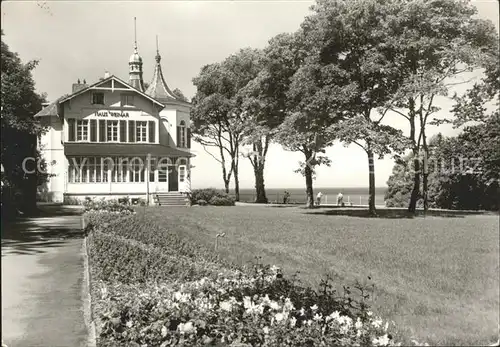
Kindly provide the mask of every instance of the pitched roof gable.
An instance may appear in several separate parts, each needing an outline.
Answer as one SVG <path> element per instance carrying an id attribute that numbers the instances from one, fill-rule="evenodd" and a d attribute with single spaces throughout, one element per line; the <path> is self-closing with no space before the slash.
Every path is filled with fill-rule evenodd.
<path id="1" fill-rule="evenodd" d="M 68 95 L 64 95 L 48 105 L 38 112 L 34 117 L 43 117 L 54 116 L 58 116 L 61 114 L 60 105 L 59 101 L 67 96 Z"/>
<path id="2" fill-rule="evenodd" d="M 59 105 L 73 98 L 89 91 L 90 90 L 99 90 L 99 88 L 108 88 L 109 82 L 112 81 L 119 82 L 117 87 L 115 82 L 115 88 L 120 88 L 127 89 L 136 93 L 152 101 L 163 108 L 165 105 L 157 100 L 135 88 L 131 86 L 124 81 L 113 75 L 109 76 L 111 77 L 106 78 L 95 83 L 83 89 L 63 98 L 59 100 Z"/>

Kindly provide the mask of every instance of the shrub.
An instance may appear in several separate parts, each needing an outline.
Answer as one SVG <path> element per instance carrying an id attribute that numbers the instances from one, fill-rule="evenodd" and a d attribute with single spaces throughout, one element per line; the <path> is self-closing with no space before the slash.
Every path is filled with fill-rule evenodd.
<path id="1" fill-rule="evenodd" d="M 132 201 L 132 205 L 145 206 L 146 206 L 146 200 L 142 198 L 133 198 Z"/>
<path id="2" fill-rule="evenodd" d="M 133 208 L 128 204 L 122 203 L 118 200 L 105 200 L 104 198 L 100 200 L 95 200 L 87 197 L 83 205 L 86 212 L 97 211 L 113 212 L 116 213 L 130 214 L 134 213 Z"/>
<path id="3" fill-rule="evenodd" d="M 74 197 L 72 197 L 64 196 L 63 200 L 63 204 L 66 205 L 82 205 L 82 201 Z"/>
<path id="4" fill-rule="evenodd" d="M 210 205 L 217 206 L 234 206 L 235 204 L 235 202 L 233 198 L 228 196 L 226 197 L 222 197 L 214 196 L 209 202 Z"/>
<path id="5" fill-rule="evenodd" d="M 130 199 L 127 195 L 127 197 L 123 197 L 118 199 L 118 203 L 121 204 L 126 205 L 130 205 L 131 203 Z"/>
<path id="6" fill-rule="evenodd" d="M 198 200 L 197 199 L 196 204 L 197 204 L 201 206 L 205 206 L 207 205 L 207 201 L 202 199 Z"/>
<path id="7" fill-rule="evenodd" d="M 202 200 L 203 200 L 211 204 L 210 201 L 215 197 L 219 198 L 230 199 L 230 196 L 226 193 L 222 191 L 214 189 L 215 188 L 207 188 L 203 189 L 197 189 L 192 191 L 190 195 L 190 199 L 192 204 L 197 203 L 197 201 Z"/>

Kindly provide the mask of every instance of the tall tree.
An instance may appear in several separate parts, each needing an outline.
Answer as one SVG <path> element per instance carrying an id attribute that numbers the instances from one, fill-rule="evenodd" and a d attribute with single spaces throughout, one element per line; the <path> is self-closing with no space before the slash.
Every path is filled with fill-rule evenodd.
<path id="1" fill-rule="evenodd" d="M 227 58 L 220 64 L 214 64 L 204 67 L 199 76 L 192 80 L 198 90 L 193 102 L 195 107 L 193 114 L 194 133 L 198 135 L 194 138 L 205 146 L 215 146 L 219 148 L 220 159 L 213 157 L 221 162 L 226 190 L 228 192 L 231 175 L 234 175 L 236 201 L 239 201 L 239 159 L 240 147 L 246 133 L 246 128 L 253 125 L 248 119 L 248 111 L 244 107 L 244 99 L 240 91 L 252 80 L 256 77 L 259 71 L 259 60 L 260 54 L 258 50 L 248 48 L 243 49 Z M 230 162 L 230 170 L 225 169 L 225 154 L 229 154 Z"/>
<path id="2" fill-rule="evenodd" d="M 330 159 L 324 155 L 325 149 L 333 139 L 330 127 L 339 116 L 336 106 L 332 99 L 333 95 L 335 99 L 341 98 L 344 93 L 340 88 L 334 88 L 327 91 L 321 88 L 322 78 L 317 72 L 321 69 L 318 59 L 318 55 L 308 51 L 314 47 L 311 43 L 311 38 L 305 35 L 302 29 L 291 35 L 283 36 L 282 54 L 289 58 L 290 64 L 286 69 L 297 70 L 285 82 L 289 83 L 284 106 L 286 117 L 277 129 L 276 140 L 286 149 L 303 153 L 305 161 L 300 163 L 300 168 L 296 171 L 302 173 L 305 178 L 307 202 L 306 206 L 311 209 L 314 205 L 313 182 L 316 165 L 330 165 Z"/>
<path id="3" fill-rule="evenodd" d="M 5 170 L 3 179 L 5 184 L 14 190 L 22 192 L 22 204 L 21 209 L 27 212 L 36 209 L 36 197 L 37 185 L 47 177 L 36 168 L 36 161 L 41 160 L 40 155 L 36 148 L 37 138 L 44 130 L 34 116 L 42 107 L 43 97 L 35 92 L 35 84 L 32 77 L 32 71 L 37 65 L 38 61 L 33 61 L 23 64 L 17 53 L 12 52 L 4 41 L 2 30 L 1 51 L 1 136 L 1 161 Z M 24 161 L 28 158 L 34 158 L 34 161 Z"/>
<path id="4" fill-rule="evenodd" d="M 381 123 L 388 109 L 382 109 L 396 90 L 400 79 L 393 65 L 393 52 L 380 44 L 385 38 L 384 26 L 387 18 L 391 13 L 392 6 L 376 0 L 350 2 L 320 1 L 313 8 L 315 13 L 306 19 L 302 26 L 314 48 L 308 50 L 318 55 L 318 69 L 311 71 L 317 78 L 317 83 L 323 93 L 316 93 L 321 98 L 326 99 L 330 108 L 334 105 L 342 114 L 343 120 L 334 124 L 333 129 L 336 137 L 347 144 L 354 143 L 364 150 L 368 159 L 369 185 L 369 210 L 372 215 L 376 214 L 375 205 L 375 154 L 381 158 L 393 149 L 401 152 L 405 147 L 402 132 Z"/>
<path id="5" fill-rule="evenodd" d="M 427 209 L 427 182 L 428 174 L 422 166 L 420 153 L 422 149 L 425 157 L 429 157 L 429 151 L 426 130 L 428 125 L 441 123 L 440 119 L 434 120 L 430 118 L 441 110 L 436 104 L 436 98 L 449 97 L 455 85 L 468 82 L 459 79 L 466 77 L 468 73 L 483 67 L 494 59 L 498 59 L 498 36 L 492 23 L 475 17 L 477 10 L 469 1 L 443 0 L 435 1 L 413 0 L 406 2 L 394 2 L 393 10 L 384 27 L 386 36 L 381 43 L 394 51 L 394 62 L 399 74 L 404 80 L 390 104 L 390 109 L 408 120 L 410 127 L 410 138 L 414 164 L 414 183 L 408 209 L 414 213 L 420 190 L 420 173 L 423 169 L 423 188 L 424 209 Z"/>
<path id="6" fill-rule="evenodd" d="M 256 203 L 268 203 L 265 191 L 264 176 L 265 161 L 269 146 L 273 140 L 280 124 L 282 124 L 287 112 L 287 94 L 293 74 L 297 71 L 299 61 L 291 52 L 291 34 L 280 34 L 270 40 L 268 46 L 262 51 L 260 62 L 260 73 L 241 90 L 241 94 L 244 99 L 243 108 L 248 111 L 246 120 L 250 123 L 245 128 L 245 142 L 252 146 L 252 150 L 248 155 L 253 168 L 255 177 Z"/>

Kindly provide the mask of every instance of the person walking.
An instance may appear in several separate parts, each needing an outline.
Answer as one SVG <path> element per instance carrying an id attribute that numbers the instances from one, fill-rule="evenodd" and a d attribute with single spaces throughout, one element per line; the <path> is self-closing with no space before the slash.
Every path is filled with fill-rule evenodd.
<path id="1" fill-rule="evenodd" d="M 337 205 L 339 206 L 343 206 L 343 196 L 342 192 L 339 192 L 338 196 L 337 197 Z"/>
<path id="2" fill-rule="evenodd" d="M 316 201 L 317 206 L 320 206 L 321 200 L 323 194 L 320 192 L 317 194 Z"/>

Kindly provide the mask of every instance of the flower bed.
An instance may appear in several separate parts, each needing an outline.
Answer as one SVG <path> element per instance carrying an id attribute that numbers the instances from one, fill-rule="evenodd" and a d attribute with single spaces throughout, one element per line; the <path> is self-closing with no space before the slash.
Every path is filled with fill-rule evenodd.
<path id="1" fill-rule="evenodd" d="M 205 250 L 185 240 L 153 221 L 139 219 L 136 215 L 121 215 L 114 219 L 91 213 L 89 217 L 89 250 L 93 284 L 94 309 L 97 320 L 98 346 L 274 346 L 389 345 L 393 344 L 387 324 L 371 313 L 363 300 L 356 299 L 349 293 L 339 297 L 327 280 L 323 282 L 321 290 L 317 291 L 300 286 L 293 278 L 285 278 L 279 268 L 257 264 L 249 268 L 237 269 L 220 261 Z"/>

